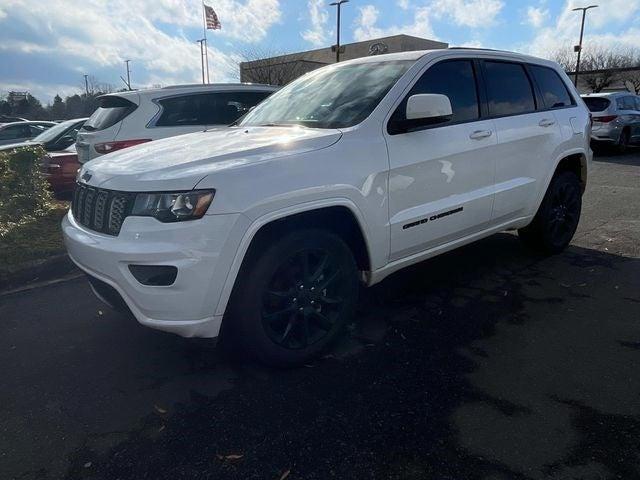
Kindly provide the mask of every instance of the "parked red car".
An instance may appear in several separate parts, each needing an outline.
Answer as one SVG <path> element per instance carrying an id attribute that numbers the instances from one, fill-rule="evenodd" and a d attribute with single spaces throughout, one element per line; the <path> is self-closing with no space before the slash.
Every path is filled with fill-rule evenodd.
<path id="1" fill-rule="evenodd" d="M 77 173 L 81 165 L 78 161 L 77 153 L 74 145 L 63 151 L 49 152 L 43 157 L 42 162 L 43 173 L 44 173 L 56 198 L 68 198 L 73 193 Z"/>

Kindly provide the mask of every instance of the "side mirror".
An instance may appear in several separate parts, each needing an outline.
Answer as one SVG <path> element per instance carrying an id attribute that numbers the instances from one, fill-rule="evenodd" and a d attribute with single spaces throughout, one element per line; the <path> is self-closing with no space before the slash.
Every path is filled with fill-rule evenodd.
<path id="1" fill-rule="evenodd" d="M 406 109 L 406 120 L 419 120 L 428 122 L 427 124 L 432 124 L 450 121 L 452 114 L 452 109 L 450 101 L 446 95 L 438 94 L 416 94 L 408 98 Z"/>
<path id="2" fill-rule="evenodd" d="M 394 115 L 395 119 L 390 122 L 388 126 L 388 130 L 390 134 L 398 134 L 423 129 L 430 126 L 450 121 L 452 116 L 452 109 L 450 101 L 446 95 L 436 94 L 416 94 L 408 98 L 405 112 L 396 111 Z"/>
<path id="3" fill-rule="evenodd" d="M 74 143 L 75 143 L 76 139 L 74 137 L 66 135 L 66 136 L 61 137 L 56 143 L 63 148 L 66 148 Z"/>

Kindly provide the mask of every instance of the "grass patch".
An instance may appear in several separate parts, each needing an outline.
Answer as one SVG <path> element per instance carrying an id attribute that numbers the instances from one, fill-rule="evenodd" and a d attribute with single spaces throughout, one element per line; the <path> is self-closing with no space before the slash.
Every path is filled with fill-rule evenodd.
<path id="1" fill-rule="evenodd" d="M 65 251 L 63 243 L 61 228 L 61 220 L 68 210 L 70 202 L 60 201 L 51 201 L 49 210 L 41 216 L 33 216 L 24 221 L 17 224 L 12 224 L 0 233 L 0 280 L 5 279 L 8 275 L 24 268 L 38 264 L 53 255 L 60 254 Z"/>

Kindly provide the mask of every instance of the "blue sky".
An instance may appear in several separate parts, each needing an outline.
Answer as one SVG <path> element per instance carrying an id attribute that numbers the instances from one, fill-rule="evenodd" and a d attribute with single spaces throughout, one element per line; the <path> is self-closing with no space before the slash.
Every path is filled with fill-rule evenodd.
<path id="1" fill-rule="evenodd" d="M 121 87 L 120 75 L 124 75 L 124 59 L 131 59 L 132 83 L 137 87 L 198 81 L 200 74 L 199 46 L 194 41 L 202 36 L 201 2 L 194 0 L 0 0 L 0 96 L 11 90 L 27 90 L 47 103 L 57 93 L 65 95 L 79 92 L 83 86 L 83 72 L 99 80 Z M 351 0 L 343 9 L 342 35 L 343 43 L 399 33 L 404 33 L 441 40 L 457 46 L 479 46 L 520 51 L 548 57 L 558 48 L 576 43 L 580 16 L 570 9 L 586 2 L 577 0 Z M 331 45 L 335 37 L 335 9 L 328 6 L 330 0 L 207 0 L 217 10 L 223 29 L 209 33 L 211 81 L 235 81 L 238 61 L 249 52 L 282 53 Z M 640 45 L 640 0 L 597 0 L 601 7 L 589 13 L 586 43 L 626 47 Z"/>

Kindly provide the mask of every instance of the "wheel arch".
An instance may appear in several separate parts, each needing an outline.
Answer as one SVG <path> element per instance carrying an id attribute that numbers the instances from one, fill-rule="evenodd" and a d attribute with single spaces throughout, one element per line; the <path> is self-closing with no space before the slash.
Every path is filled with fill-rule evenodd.
<path id="1" fill-rule="evenodd" d="M 312 202 L 287 208 L 261 216 L 253 221 L 247 229 L 239 245 L 219 299 L 216 310 L 217 316 L 225 313 L 232 293 L 244 265 L 256 254 L 260 251 L 259 246 L 276 238 L 284 232 L 302 228 L 326 228 L 342 237 L 353 252 L 359 270 L 363 272 L 366 278 L 372 267 L 372 256 L 367 226 L 363 216 L 355 204 L 350 199 L 342 198 L 328 201 Z"/>
<path id="2" fill-rule="evenodd" d="M 580 180 L 582 193 L 585 191 L 588 179 L 588 163 L 587 156 L 583 153 L 571 153 L 560 158 L 557 163 L 552 175 L 547 184 L 547 189 L 550 181 L 557 173 L 568 171 L 575 173 Z"/>

